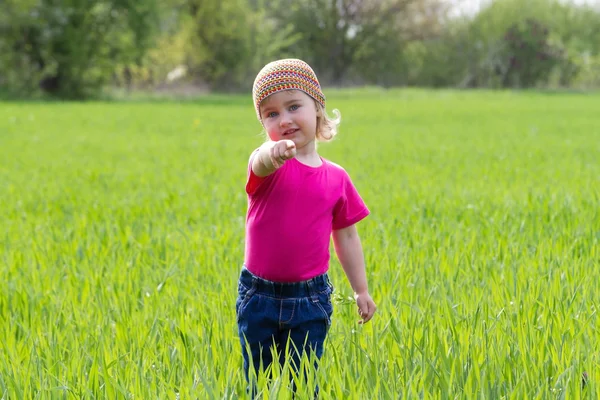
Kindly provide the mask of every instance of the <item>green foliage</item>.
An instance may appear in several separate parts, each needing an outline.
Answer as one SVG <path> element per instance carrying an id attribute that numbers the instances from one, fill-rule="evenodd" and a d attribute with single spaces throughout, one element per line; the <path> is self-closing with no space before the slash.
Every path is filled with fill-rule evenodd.
<path id="1" fill-rule="evenodd" d="M 563 49 L 549 42 L 550 33 L 548 28 L 535 19 L 526 19 L 521 23 L 513 24 L 508 30 L 504 36 L 507 60 L 504 61 L 507 65 L 504 81 L 504 86 L 533 87 L 540 83 L 546 83 L 551 72 L 559 63 L 564 62 Z"/>
<path id="2" fill-rule="evenodd" d="M 368 83 L 387 87 L 400 85 L 408 83 L 407 74 L 407 36 L 405 30 L 404 19 L 397 17 L 407 10 L 407 3 L 402 1 L 394 2 L 373 2 L 379 5 L 376 9 L 371 2 L 371 9 L 364 9 L 362 19 L 355 25 L 360 27 L 354 37 L 355 54 L 352 55 L 353 71 L 361 77 Z"/>
<path id="3" fill-rule="evenodd" d="M 444 85 L 458 84 L 462 86 L 481 87 L 528 87 L 537 85 L 546 86 L 556 85 L 569 86 L 577 76 L 582 57 L 586 53 L 595 52 L 597 47 L 595 40 L 597 34 L 593 27 L 600 23 L 600 13 L 581 7 L 576 7 L 551 0 L 534 0 L 526 2 L 511 0 L 498 0 L 491 3 L 470 20 L 460 20 L 450 23 L 440 46 L 431 48 L 427 57 L 429 65 L 434 64 L 440 53 L 445 54 L 454 50 L 456 55 L 448 55 L 447 59 L 453 59 L 453 69 L 459 73 L 451 74 Z M 593 28 L 580 28 L 583 21 Z"/>
<path id="4" fill-rule="evenodd" d="M 600 54 L 600 10 L 591 6 L 575 6 L 559 0 L 497 0 L 488 2 L 480 12 L 470 17 L 457 17 L 450 13 L 450 2 L 438 0 L 172 0 L 0 0 L 0 91 L 35 98 L 41 91 L 65 98 L 92 98 L 108 85 L 154 87 L 164 83 L 169 72 L 179 67 L 187 71 L 186 81 L 219 90 L 247 90 L 260 67 L 274 59 L 286 57 L 302 58 L 312 65 L 324 85 L 372 84 L 387 87 L 397 86 L 524 87 L 596 86 L 594 61 Z M 536 25 L 545 34 L 536 39 L 532 36 Z"/>
<path id="5" fill-rule="evenodd" d="M 294 26 L 290 24 L 284 24 L 269 13 L 267 5 L 273 6 L 274 0 L 265 0 L 258 3 L 258 5 L 248 16 L 248 20 L 251 30 L 249 36 L 249 40 L 250 56 L 246 63 L 244 81 L 244 88 L 249 88 L 259 70 L 267 63 L 279 58 L 290 57 L 296 57 L 291 48 L 301 39 L 301 33 L 297 32 Z"/>
<path id="6" fill-rule="evenodd" d="M 154 2 L 149 0 L 82 1 L 78 0 L 44 0 L 37 2 L 9 2 L 2 5 L 4 18 L 1 27 L 0 49 L 6 50 L 0 58 L 0 69 L 7 77 L 5 83 L 13 92 L 34 93 L 39 89 L 62 98 L 84 98 L 98 93 L 102 86 L 108 82 L 114 70 L 115 63 L 139 61 L 152 41 L 152 35 L 157 15 Z"/>
<path id="7" fill-rule="evenodd" d="M 580 60 L 576 60 L 580 63 L 579 66 L 580 73 L 575 77 L 573 84 L 578 87 L 585 89 L 595 88 L 600 87 L 600 55 L 592 56 L 589 54 L 585 54 Z"/>
<path id="8" fill-rule="evenodd" d="M 225 2 L 220 0 L 189 0 L 188 5 L 193 23 L 191 30 L 191 38 L 194 52 L 190 54 L 190 61 L 201 77 L 207 81 L 217 85 L 227 85 L 227 82 L 239 83 L 238 77 L 239 71 L 238 64 L 249 58 L 249 47 L 247 43 L 249 35 L 249 28 L 245 21 L 248 10 L 247 2 L 243 0 L 234 0 Z"/>
<path id="9" fill-rule="evenodd" d="M 274 16 L 280 22 L 281 26 L 293 26 L 300 38 L 290 50 L 300 58 L 306 60 L 318 73 L 322 81 L 338 83 L 352 64 L 353 57 L 358 37 L 352 37 L 350 32 L 360 26 L 357 20 L 361 5 L 356 5 L 353 15 L 348 9 L 349 0 L 315 0 L 297 1 L 283 0 L 278 2 L 278 6 L 273 9 Z"/>
<path id="10" fill-rule="evenodd" d="M 190 40 L 188 63 L 196 74 L 213 87 L 219 89 L 236 89 L 242 87 L 248 88 L 254 76 L 263 65 L 274 58 L 281 57 L 283 52 L 297 40 L 298 36 L 290 26 L 281 25 L 269 15 L 262 1 L 253 9 L 246 0 L 235 0 L 224 2 L 220 0 L 189 0 L 187 6 L 190 18 L 185 28 L 188 32 Z"/>
<path id="11" fill-rule="evenodd" d="M 282 0 L 272 9 L 276 19 L 285 25 L 294 27 L 294 31 L 300 33 L 300 39 L 291 49 L 293 53 L 309 62 L 318 73 L 322 81 L 336 85 L 348 82 L 357 82 L 387 86 L 401 85 L 408 83 L 407 74 L 410 62 L 406 52 L 406 46 L 409 41 L 417 37 L 428 37 L 439 26 L 440 16 L 436 7 L 440 2 L 433 0 L 376 0 L 372 1 L 340 0 L 314 0 L 298 1 Z"/>

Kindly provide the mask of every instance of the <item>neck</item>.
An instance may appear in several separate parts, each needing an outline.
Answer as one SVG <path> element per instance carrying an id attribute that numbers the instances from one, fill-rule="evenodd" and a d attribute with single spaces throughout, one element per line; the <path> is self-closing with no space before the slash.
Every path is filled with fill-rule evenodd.
<path id="1" fill-rule="evenodd" d="M 303 159 L 310 158 L 317 158 L 319 157 L 316 149 L 316 144 L 315 140 L 312 140 L 300 148 L 297 148 L 297 157 L 299 157 Z"/>
<path id="2" fill-rule="evenodd" d="M 320 166 L 322 162 L 318 153 L 316 149 L 316 142 L 313 140 L 301 148 L 297 148 L 297 153 L 295 158 L 302 163 L 308 165 L 316 167 Z"/>

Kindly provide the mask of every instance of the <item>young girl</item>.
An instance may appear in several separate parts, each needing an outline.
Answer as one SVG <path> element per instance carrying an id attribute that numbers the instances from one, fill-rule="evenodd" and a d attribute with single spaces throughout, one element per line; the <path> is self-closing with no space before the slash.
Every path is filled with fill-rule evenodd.
<path id="1" fill-rule="evenodd" d="M 251 365 L 257 374 L 260 368 L 266 369 L 273 360 L 272 355 L 277 353 L 281 364 L 287 359 L 297 371 L 303 353 L 313 352 L 320 359 L 333 310 L 331 300 L 333 288 L 328 277 L 330 237 L 333 237 L 335 251 L 354 291 L 361 323 L 369 322 L 377 308 L 368 291 L 363 252 L 355 224 L 367 216 L 369 211 L 343 168 L 319 156 L 315 142 L 331 140 L 336 133 L 339 119 L 331 120 L 325 112 L 325 97 L 315 74 L 309 65 L 298 59 L 284 59 L 267 64 L 256 77 L 253 88 L 253 99 L 257 115 L 270 139 L 250 155 L 246 188 L 248 199 L 245 258 L 238 285 L 239 295 L 236 304 L 237 322 L 244 360 L 245 375 L 250 383 Z"/>

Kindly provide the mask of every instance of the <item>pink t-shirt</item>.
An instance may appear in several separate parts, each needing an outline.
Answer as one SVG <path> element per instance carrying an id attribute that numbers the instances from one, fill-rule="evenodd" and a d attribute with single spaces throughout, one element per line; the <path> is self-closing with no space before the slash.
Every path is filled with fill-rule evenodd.
<path id="1" fill-rule="evenodd" d="M 353 225 L 367 216 L 369 211 L 343 168 L 323 158 L 321 167 L 310 167 L 293 158 L 272 174 L 264 178 L 257 177 L 252 170 L 252 158 L 258 153 L 254 152 L 250 159 L 246 189 L 248 196 L 248 208 L 246 222 L 245 264 L 249 271 L 258 276 L 268 280 L 280 282 L 295 282 L 310 279 L 328 271 L 330 257 L 329 248 L 332 230 L 340 229 Z"/>

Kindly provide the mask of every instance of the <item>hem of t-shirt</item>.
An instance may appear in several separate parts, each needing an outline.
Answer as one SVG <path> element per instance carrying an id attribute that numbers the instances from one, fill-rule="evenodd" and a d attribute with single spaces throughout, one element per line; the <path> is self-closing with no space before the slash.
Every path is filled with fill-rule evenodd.
<path id="1" fill-rule="evenodd" d="M 246 263 L 243 264 L 246 269 L 252 274 L 262 279 L 275 283 L 290 284 L 308 281 L 314 278 L 329 273 L 329 261 L 325 266 L 325 268 L 318 272 L 301 277 L 297 277 L 285 279 L 281 279 L 280 276 L 267 274 L 263 273 L 266 271 L 257 272 L 253 271 Z"/>
<path id="2" fill-rule="evenodd" d="M 355 224 L 359 222 L 370 214 L 370 212 L 368 208 L 364 208 L 361 212 L 358 213 L 353 217 L 344 222 L 343 224 L 332 227 L 333 230 L 338 230 L 346 228 Z"/>

